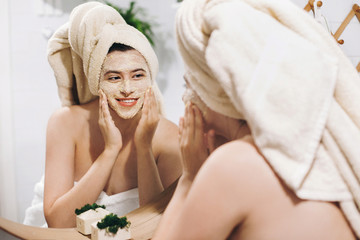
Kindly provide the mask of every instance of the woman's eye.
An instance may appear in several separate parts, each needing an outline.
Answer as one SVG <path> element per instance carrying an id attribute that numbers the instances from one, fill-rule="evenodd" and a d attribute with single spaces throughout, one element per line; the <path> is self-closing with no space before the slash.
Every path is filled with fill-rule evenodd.
<path id="1" fill-rule="evenodd" d="M 140 78 L 144 77 L 144 74 L 136 74 L 132 77 L 136 78 Z"/>
<path id="2" fill-rule="evenodd" d="M 113 77 L 109 77 L 108 80 L 115 81 L 115 80 L 119 80 L 121 78 L 118 76 L 111 76 Z"/>

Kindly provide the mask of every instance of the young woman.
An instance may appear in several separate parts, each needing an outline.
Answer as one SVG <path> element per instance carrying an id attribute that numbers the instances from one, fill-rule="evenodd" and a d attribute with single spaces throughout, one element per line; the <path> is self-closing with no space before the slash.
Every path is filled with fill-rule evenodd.
<path id="1" fill-rule="evenodd" d="M 184 98 L 186 105 L 185 116 L 180 122 L 180 141 L 184 169 L 176 190 L 153 239 L 279 239 L 353 239 L 360 236 L 359 192 L 360 188 L 359 156 L 360 134 L 360 117 L 357 110 L 360 103 L 360 79 L 354 68 L 338 47 L 332 37 L 306 14 L 288 1 L 206 0 L 185 0 L 177 13 L 176 23 L 179 48 L 188 71 L 185 77 L 187 88 Z M 218 139 L 226 143 L 219 146 Z"/>
<path id="2" fill-rule="evenodd" d="M 72 11 L 69 22 L 58 29 L 48 42 L 48 57 L 55 74 L 63 107 L 56 111 L 49 120 L 47 131 L 45 176 L 43 208 L 48 227 L 74 227 L 76 218 L 75 211 L 85 205 L 95 203 L 105 205 L 107 210 L 121 216 L 150 201 L 178 178 L 181 172 L 180 154 L 177 126 L 162 115 L 162 98 L 155 81 L 158 68 L 158 61 L 156 55 L 146 37 L 136 29 L 128 25 L 114 8 L 98 2 L 90 2 L 79 5 Z"/>

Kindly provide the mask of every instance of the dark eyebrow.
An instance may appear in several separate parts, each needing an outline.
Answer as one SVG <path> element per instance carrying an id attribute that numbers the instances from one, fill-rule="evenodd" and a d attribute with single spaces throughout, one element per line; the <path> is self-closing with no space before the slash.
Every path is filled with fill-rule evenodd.
<path id="1" fill-rule="evenodd" d="M 143 71 L 146 72 L 143 68 L 137 68 L 139 69 L 135 69 L 132 71 L 131 72 Z"/>
<path id="2" fill-rule="evenodd" d="M 119 74 L 122 72 L 114 70 L 109 70 L 107 71 L 106 71 L 104 75 L 111 74 L 109 73 Z M 142 68 L 138 68 L 133 70 L 130 72 L 132 73 L 140 71 L 147 72 Z"/>
<path id="3" fill-rule="evenodd" d="M 120 74 L 121 72 L 113 70 L 110 70 L 106 71 L 104 75 L 110 74 L 111 73 Z"/>

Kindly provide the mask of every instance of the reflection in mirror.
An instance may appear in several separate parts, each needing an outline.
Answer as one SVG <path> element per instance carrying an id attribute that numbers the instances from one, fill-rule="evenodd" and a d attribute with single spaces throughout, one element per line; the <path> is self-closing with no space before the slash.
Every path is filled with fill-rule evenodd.
<path id="1" fill-rule="evenodd" d="M 10 134 L 13 139 L 13 168 L 14 185 L 12 189 L 17 200 L 15 205 L 13 201 L 1 202 L 1 206 L 15 206 L 16 210 L 9 214 L 16 222 L 23 222 L 25 215 L 25 211 L 31 204 L 34 199 L 34 192 L 41 188 L 41 179 L 45 172 L 45 144 L 46 127 L 49 119 L 53 112 L 57 110 L 61 104 L 57 95 L 58 90 L 52 69 L 50 68 L 45 55 L 48 38 L 63 24 L 68 20 L 69 14 L 73 7 L 84 1 L 64 1 L 59 5 L 51 6 L 61 10 L 62 14 L 39 14 L 38 9 L 28 1 L 23 1 L 23 5 L 13 5 L 16 4 L 8 0 L 8 16 L 13 21 L 8 21 L 8 27 L 11 31 L 12 48 L 8 45 L 14 69 L 22 69 L 22 71 L 13 71 L 7 81 L 12 84 L 9 104 L 13 121 L 14 131 Z M 149 15 L 153 17 L 159 25 L 154 27 L 154 48 L 160 62 L 160 70 L 156 80 L 159 84 L 159 88 L 163 94 L 165 112 L 168 119 L 172 122 L 177 123 L 179 117 L 182 113 L 181 95 L 183 90 L 181 77 L 182 67 L 174 52 L 175 46 L 175 40 L 173 34 L 173 18 L 176 10 L 172 2 L 160 1 L 156 4 L 138 0 L 137 4 L 147 10 Z M 126 153 L 133 157 L 135 155 L 134 146 L 126 145 Z M 28 37 L 29 41 L 24 45 L 20 40 L 20 33 Z M 111 1 L 123 7 L 128 7 L 130 1 L 125 2 Z M 159 180 L 169 182 L 173 181 L 162 173 Z M 91 139 L 103 136 L 99 131 L 91 134 Z M 95 150 L 89 153 L 90 158 L 99 153 Z M 158 156 L 161 147 L 158 143 L 158 147 L 154 151 Z M 57 1 L 42 1 L 43 4 L 50 4 Z M 158 127 L 165 126 L 164 121 L 160 120 Z M 104 190 L 113 189 L 113 185 L 109 184 Z M 115 194 L 117 190 L 109 190 L 108 194 Z M 138 174 L 132 171 L 132 178 Z M 22 15 L 26 21 L 20 21 Z M 15 21 L 13 16 L 20 16 Z M 42 209 L 41 204 L 35 207 Z M 175 124 L 169 123 L 175 129 Z M 161 9 L 154 7 L 161 5 Z M 4 112 L 1 108 L 1 117 Z M 80 182 L 78 177 L 75 181 Z M 165 69 L 161 66 L 163 62 Z M 2 211 L 0 216 L 4 216 Z M 26 12 L 24 15 L 19 14 Z M 166 183 L 165 187 L 170 184 Z"/>
<path id="2" fill-rule="evenodd" d="M 181 175 L 180 153 L 178 139 L 178 129 L 176 125 L 164 117 L 163 99 L 156 82 L 156 76 L 159 68 L 157 57 L 148 39 L 137 29 L 129 25 L 113 7 L 99 2 L 88 2 L 77 6 L 71 13 L 67 23 L 56 30 L 49 40 L 47 48 L 48 59 L 55 75 L 60 99 L 63 106 L 50 117 L 47 128 L 46 139 L 46 157 L 44 187 L 39 188 L 38 196 L 43 194 L 43 208 L 47 226 L 55 228 L 75 227 L 76 220 L 74 210 L 93 203 L 105 206 L 107 211 L 122 216 L 147 203 L 177 179 Z M 32 224 L 31 220 L 37 215 L 42 215 L 42 211 L 36 207 L 42 202 L 39 196 L 40 201 L 27 210 L 24 223 Z"/>

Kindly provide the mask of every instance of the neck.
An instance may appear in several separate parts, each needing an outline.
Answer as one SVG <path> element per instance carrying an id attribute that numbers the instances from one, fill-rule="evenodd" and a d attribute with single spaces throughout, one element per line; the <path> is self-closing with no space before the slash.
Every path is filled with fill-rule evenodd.
<path id="1" fill-rule="evenodd" d="M 236 119 L 226 117 L 226 118 L 225 122 L 220 124 L 223 126 L 223 127 L 217 131 L 219 135 L 223 136 L 223 137 L 229 141 L 233 141 L 234 140 L 239 139 L 249 134 L 250 134 L 250 130 L 246 123 L 246 122 Z"/>
<path id="2" fill-rule="evenodd" d="M 138 124 L 141 117 L 141 111 L 138 112 L 133 118 L 127 119 L 121 118 L 115 111 L 110 108 L 109 107 L 110 113 L 115 124 L 119 129 L 123 137 L 128 136 L 132 136 Z"/>

